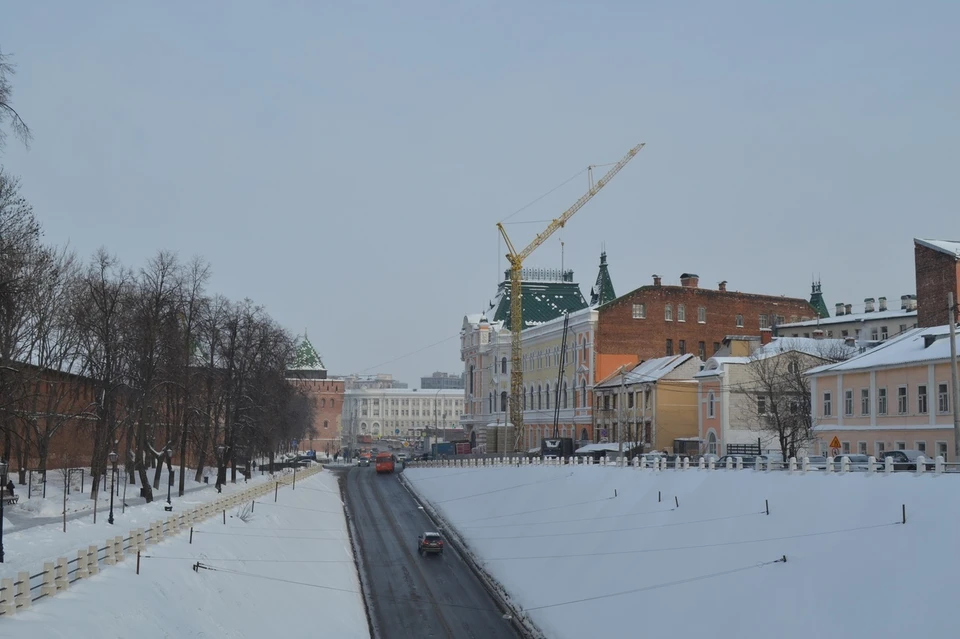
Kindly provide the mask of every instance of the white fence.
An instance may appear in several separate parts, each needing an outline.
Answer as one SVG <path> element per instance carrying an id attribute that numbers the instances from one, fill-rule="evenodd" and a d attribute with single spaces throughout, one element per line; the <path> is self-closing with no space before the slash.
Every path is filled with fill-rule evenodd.
<path id="1" fill-rule="evenodd" d="M 316 465 L 295 473 L 288 473 L 271 482 L 265 483 L 197 507 L 186 512 L 153 522 L 146 528 L 132 529 L 127 536 L 108 537 L 103 547 L 93 545 L 77 550 L 75 558 L 60 557 L 54 562 L 44 562 L 43 570 L 32 574 L 28 572 L 19 572 L 16 579 L 6 578 L 0 580 L 0 615 L 7 616 L 30 607 L 31 603 L 67 590 L 70 585 L 80 580 L 99 573 L 101 565 L 114 565 L 123 561 L 127 555 L 138 556 L 149 545 L 160 543 L 166 538 L 189 529 L 195 524 L 221 514 L 225 510 L 245 503 L 295 481 L 297 473 L 303 479 L 321 471 L 323 467 Z"/>

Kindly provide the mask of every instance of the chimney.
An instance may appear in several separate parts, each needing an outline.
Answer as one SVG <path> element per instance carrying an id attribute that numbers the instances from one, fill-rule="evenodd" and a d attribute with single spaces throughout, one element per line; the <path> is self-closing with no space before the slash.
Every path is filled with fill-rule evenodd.
<path id="1" fill-rule="evenodd" d="M 844 315 L 844 304 L 842 303 L 836 303 L 836 310 L 835 314 L 836 316 L 840 316 Z"/>
<path id="2" fill-rule="evenodd" d="M 681 286 L 688 288 L 697 288 L 698 284 L 699 278 L 697 274 L 688 273 L 684 273 L 680 275 L 681 282 Z"/>
<path id="3" fill-rule="evenodd" d="M 823 330 L 818 328 L 814 330 L 813 334 L 813 338 L 819 340 L 824 338 L 824 332 Z"/>
<path id="4" fill-rule="evenodd" d="M 727 281 L 726 282 L 725 280 L 720 282 L 718 286 L 718 290 L 722 292 L 724 292 L 728 289 L 726 289 Z"/>
<path id="5" fill-rule="evenodd" d="M 845 315 L 851 315 L 852 313 L 852 304 L 846 304 L 845 307 Z"/>
<path id="6" fill-rule="evenodd" d="M 917 310 L 917 299 L 916 295 L 912 294 L 907 296 L 908 298 L 908 310 Z"/>
<path id="7" fill-rule="evenodd" d="M 865 306 L 865 312 L 870 313 L 874 312 L 874 308 L 875 298 L 867 298 L 864 300 Z"/>
<path id="8" fill-rule="evenodd" d="M 880 312 L 887 311 L 887 301 L 886 297 L 879 297 L 879 309 L 878 309 Z"/>
<path id="9" fill-rule="evenodd" d="M 661 285 L 661 278 L 659 275 L 655 274 L 651 277 L 653 277 L 654 285 L 656 287 L 660 287 Z"/>
<path id="10" fill-rule="evenodd" d="M 769 344 L 772 340 L 772 330 L 769 328 L 761 328 L 760 331 L 761 344 L 764 345 Z"/>

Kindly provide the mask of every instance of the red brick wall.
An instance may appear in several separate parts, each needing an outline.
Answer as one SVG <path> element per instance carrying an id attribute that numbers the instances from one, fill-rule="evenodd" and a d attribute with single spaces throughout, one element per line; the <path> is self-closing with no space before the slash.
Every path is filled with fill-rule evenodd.
<path id="1" fill-rule="evenodd" d="M 947 308 L 947 293 L 954 292 L 955 300 L 960 299 L 960 290 L 958 290 L 960 263 L 955 257 L 915 243 L 915 267 L 918 316 L 918 327 L 940 326 L 949 323 L 949 314 Z"/>
<path id="2" fill-rule="evenodd" d="M 781 315 L 788 322 L 794 317 L 816 318 L 816 313 L 806 300 L 800 299 L 676 286 L 644 286 L 600 308 L 595 344 L 597 354 L 622 354 L 636 356 L 640 361 L 666 355 L 666 339 L 672 339 L 674 355 L 680 353 L 680 340 L 684 340 L 687 353 L 698 355 L 698 342 L 705 342 L 706 358 L 714 353 L 714 343 L 720 343 L 728 335 L 760 335 L 760 314 L 767 314 L 772 325 L 774 315 Z M 633 319 L 633 304 L 645 304 L 646 319 Z M 698 323 L 698 310 L 701 306 L 706 308 L 706 323 Z M 665 321 L 665 307 L 668 303 L 672 305 L 673 321 Z M 678 307 L 685 304 L 686 321 L 678 322 Z M 736 327 L 736 317 L 740 313 L 743 317 L 744 327 Z"/>
<path id="3" fill-rule="evenodd" d="M 314 408 L 315 416 L 314 429 L 316 434 L 311 438 L 309 434 L 300 444 L 300 450 L 314 450 L 320 453 L 332 454 L 340 449 L 340 425 L 344 395 L 344 381 L 336 379 L 324 380 L 300 380 L 292 383 L 297 384 L 306 389 Z"/>

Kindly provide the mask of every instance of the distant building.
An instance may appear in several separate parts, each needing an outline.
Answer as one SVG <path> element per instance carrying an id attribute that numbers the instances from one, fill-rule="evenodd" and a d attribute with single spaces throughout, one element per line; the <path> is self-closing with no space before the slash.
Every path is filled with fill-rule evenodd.
<path id="1" fill-rule="evenodd" d="M 409 388 L 407 384 L 394 380 L 391 374 L 377 374 L 369 375 L 351 374 L 338 377 L 344 380 L 346 390 L 379 389 L 404 389 Z"/>
<path id="2" fill-rule="evenodd" d="M 948 293 L 953 293 L 955 308 L 960 301 L 960 242 L 956 241 L 914 238 L 915 258 L 915 272 L 918 310 L 917 325 L 922 328 L 949 324 L 951 315 L 948 309 Z"/>
<path id="3" fill-rule="evenodd" d="M 430 376 L 421 378 L 420 388 L 424 390 L 451 389 L 464 389 L 464 373 L 458 375 L 441 372 L 435 372 Z"/>
<path id="4" fill-rule="evenodd" d="M 330 379 L 321 358 L 305 334 L 296 354 L 294 362 L 286 372 L 286 380 L 304 390 L 313 415 L 312 423 L 304 437 L 298 444 L 299 451 L 312 450 L 329 454 L 336 452 L 340 447 L 341 412 L 343 407 L 344 381 L 340 379 Z"/>
<path id="5" fill-rule="evenodd" d="M 446 389 L 422 391 L 415 389 L 383 389 L 362 388 L 346 390 L 341 418 L 344 425 L 343 443 L 345 447 L 352 447 L 360 441 L 375 441 L 382 438 L 412 440 L 435 434 L 440 438 L 454 434 L 462 436 L 459 424 L 464 405 L 463 391 L 459 389 Z"/>
<path id="6" fill-rule="evenodd" d="M 852 338 L 860 341 L 881 342 L 917 327 L 917 304 L 916 295 L 902 295 L 900 308 L 889 309 L 886 297 L 872 298 L 865 298 L 863 312 L 853 312 L 853 304 L 837 303 L 835 315 L 806 321 L 789 322 L 774 327 L 776 335 L 781 337 L 830 338 L 837 339 Z"/>

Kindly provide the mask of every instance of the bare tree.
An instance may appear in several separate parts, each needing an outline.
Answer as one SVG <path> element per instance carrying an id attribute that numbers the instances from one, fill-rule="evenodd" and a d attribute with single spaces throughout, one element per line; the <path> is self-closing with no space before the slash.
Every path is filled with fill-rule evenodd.
<path id="1" fill-rule="evenodd" d="M 12 105 L 12 98 L 13 90 L 10 78 L 15 74 L 15 67 L 11 60 L 11 56 L 0 51 L 0 151 L 5 147 L 6 135 L 2 126 L 8 123 L 13 134 L 27 146 L 32 136 L 28 126 Z"/>

